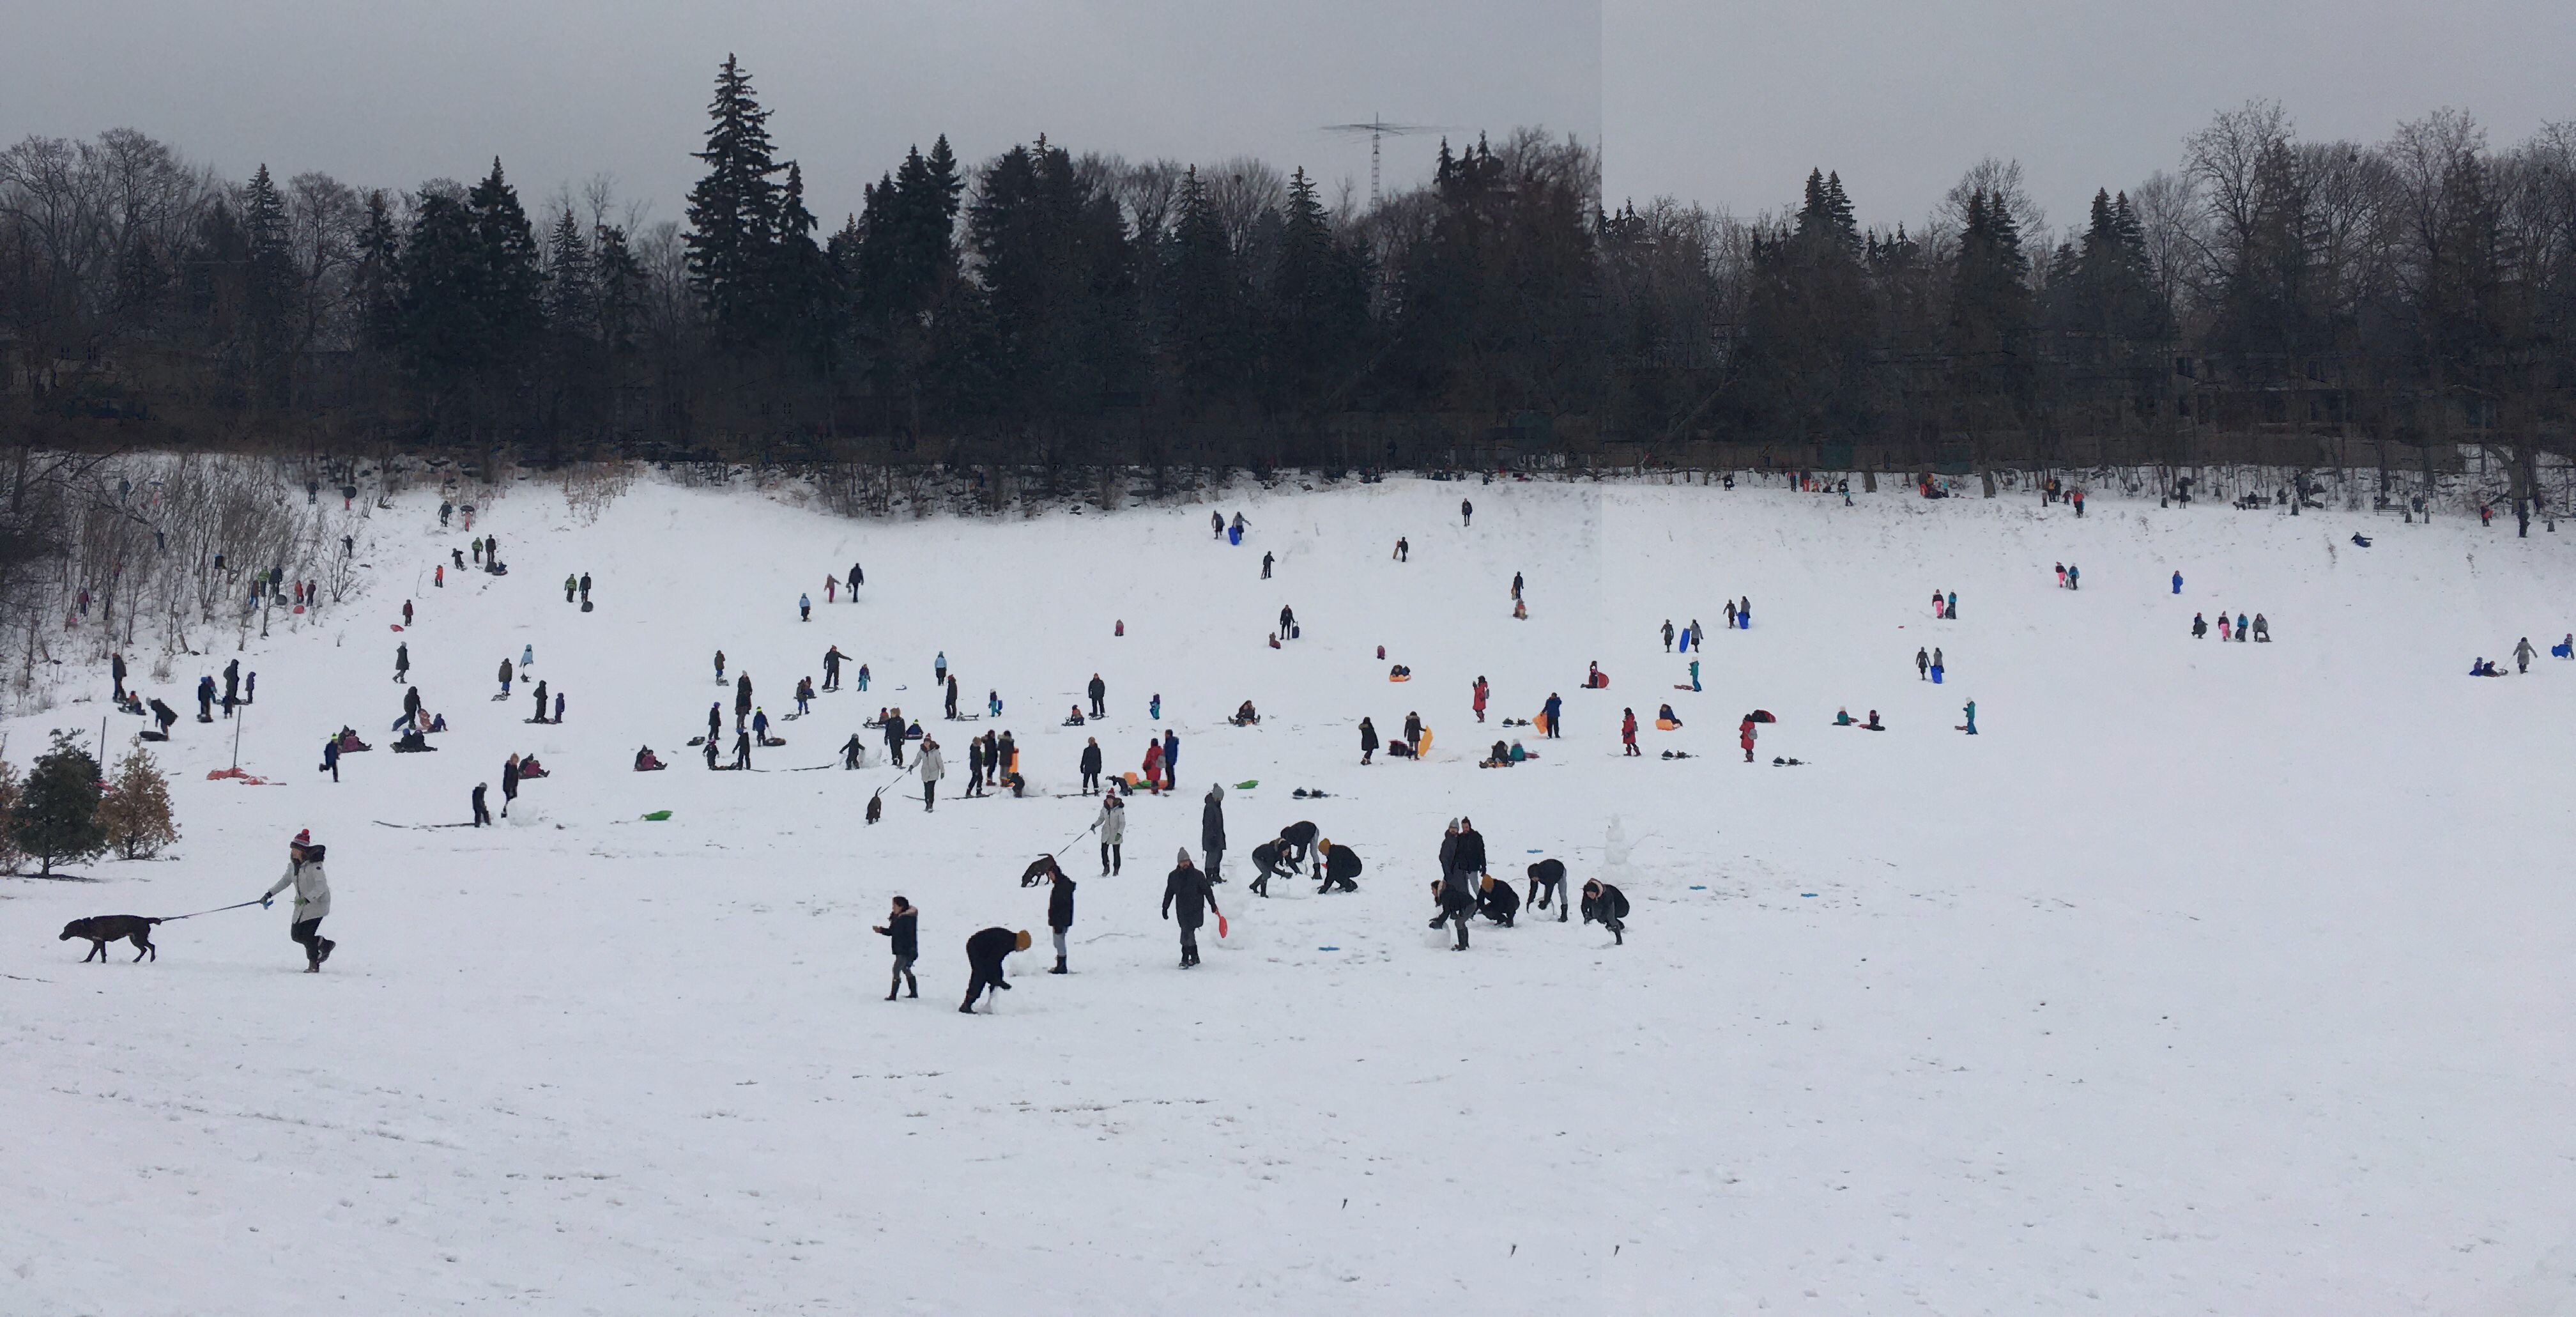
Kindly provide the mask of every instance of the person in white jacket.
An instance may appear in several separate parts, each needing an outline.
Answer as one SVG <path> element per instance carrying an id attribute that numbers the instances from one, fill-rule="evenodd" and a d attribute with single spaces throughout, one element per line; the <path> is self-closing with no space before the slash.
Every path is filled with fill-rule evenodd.
<path id="1" fill-rule="evenodd" d="M 924 788 L 925 811 L 929 813 L 935 806 L 935 793 L 937 783 L 944 774 L 944 758 L 935 738 L 925 736 L 919 748 L 918 767 Z"/>
<path id="2" fill-rule="evenodd" d="M 1116 873 L 1123 861 L 1122 845 L 1126 813 L 1122 802 L 1114 788 L 1104 795 L 1102 811 L 1096 825 L 1100 836 L 1102 875 L 1107 876 Z"/>
<path id="3" fill-rule="evenodd" d="M 311 842 L 309 830 L 300 831 L 289 847 L 290 861 L 288 869 L 260 900 L 264 909 L 272 904 L 274 896 L 292 887 L 295 893 L 290 934 L 293 941 L 305 947 L 308 958 L 307 973 L 318 973 L 337 943 L 318 934 L 319 923 L 330 913 L 331 895 L 324 866 L 325 847 Z"/>

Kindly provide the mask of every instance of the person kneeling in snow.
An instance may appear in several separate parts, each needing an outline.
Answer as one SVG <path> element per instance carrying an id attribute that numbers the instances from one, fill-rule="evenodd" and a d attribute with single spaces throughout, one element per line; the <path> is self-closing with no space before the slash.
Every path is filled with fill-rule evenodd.
<path id="1" fill-rule="evenodd" d="M 638 750 L 634 765 L 635 771 L 658 771 L 667 767 L 647 745 Z"/>
<path id="2" fill-rule="evenodd" d="M 1487 918 L 1504 927 L 1512 927 L 1521 905 L 1521 897 L 1508 882 L 1499 882 L 1489 875 L 1481 878 L 1481 891 L 1477 909 Z"/>
<path id="3" fill-rule="evenodd" d="M 1231 724 L 1239 727 L 1244 726 L 1256 725 L 1260 720 L 1252 701 L 1246 700 L 1239 707 L 1235 714 L 1230 720 Z"/>

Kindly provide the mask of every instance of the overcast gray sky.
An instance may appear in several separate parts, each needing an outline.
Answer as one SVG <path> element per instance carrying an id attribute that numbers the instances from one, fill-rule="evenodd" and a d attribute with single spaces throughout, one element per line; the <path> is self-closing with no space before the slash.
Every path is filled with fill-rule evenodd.
<path id="1" fill-rule="evenodd" d="M 1793 203 L 1810 166 L 1838 169 L 1865 225 L 1918 220 L 1979 156 L 2017 157 L 2052 224 L 2078 223 L 2096 186 L 2119 190 L 2180 161 L 2182 139 L 2220 110 L 2259 96 L 2282 101 L 2305 138 L 2383 140 L 2397 123 L 2449 104 L 2473 111 L 2503 148 L 2550 120 L 2576 119 L 2576 7 L 2563 0 L 2134 0 L 2128 3 L 1955 0 L 1937 4 L 1862 3 L 1857 0 L 1605 0 L 1605 189 L 1611 199 L 1667 193 L 1723 203 L 1742 214 Z"/>
<path id="2" fill-rule="evenodd" d="M 2038 5 L 1999 0 L 1909 6 L 1838 0 L 1098 0 L 1070 3 L 767 0 L 718 6 L 652 0 L 448 0 L 410 5 L 284 0 L 0 0 L 0 135 L 80 135 L 131 124 L 239 177 L 264 160 L 283 173 L 318 167 L 355 183 L 407 186 L 430 176 L 475 177 L 497 153 L 532 197 L 602 170 L 676 219 L 715 65 L 730 49 L 752 70 L 783 152 L 801 159 L 827 227 L 910 144 L 944 131 L 970 161 L 1042 131 L 1075 148 L 1208 161 L 1243 152 L 1366 188 L 1366 142 L 1316 133 L 1316 125 L 1371 116 L 1497 131 L 1532 122 L 1604 142 L 1609 198 L 1676 194 L 1747 213 L 1792 201 L 1810 164 L 1840 169 L 1867 223 L 1918 219 L 1980 154 L 2020 158 L 2054 222 L 2076 219 L 2095 185 L 2125 186 L 2178 159 L 2181 138 L 2219 108 L 2261 95 L 2282 99 L 2307 135 L 2379 139 L 2399 120 L 2450 103 L 2476 111 L 2503 146 L 2550 118 L 2576 118 L 2576 23 L 2563 0 L 2459 0 L 2443 5 L 2270 0 Z M 1389 183 L 1427 175 L 1431 138 L 1389 141 Z"/>

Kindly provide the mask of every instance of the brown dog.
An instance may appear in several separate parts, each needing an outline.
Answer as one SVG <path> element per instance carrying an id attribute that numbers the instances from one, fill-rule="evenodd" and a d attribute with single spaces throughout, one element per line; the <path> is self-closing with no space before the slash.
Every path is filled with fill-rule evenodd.
<path id="1" fill-rule="evenodd" d="M 72 921 L 65 926 L 58 940 L 85 938 L 94 942 L 91 954 L 84 957 L 83 964 L 94 958 L 105 964 L 107 944 L 120 939 L 128 939 L 138 950 L 135 961 L 142 961 L 148 955 L 157 962 L 157 950 L 149 938 L 150 927 L 164 921 L 158 918 L 119 915 L 91 917 Z"/>

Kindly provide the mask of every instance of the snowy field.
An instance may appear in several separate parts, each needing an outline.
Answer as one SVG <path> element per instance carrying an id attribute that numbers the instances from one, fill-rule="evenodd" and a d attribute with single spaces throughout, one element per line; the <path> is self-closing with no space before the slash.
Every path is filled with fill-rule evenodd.
<path id="1" fill-rule="evenodd" d="M 2565 866 L 2576 662 L 2472 681 L 2468 664 L 2576 627 L 2574 535 L 2095 501 L 2081 521 L 2028 495 L 1989 502 L 1694 488 L 1398 482 L 1022 521 L 852 523 L 758 494 L 640 486 L 590 525 L 526 486 L 484 510 L 513 573 L 428 582 L 450 545 L 426 496 L 373 518 L 368 595 L 327 624 L 252 644 L 242 763 L 283 785 L 216 783 L 231 729 L 183 720 L 165 755 L 185 836 L 170 861 L 88 865 L 96 884 L 0 880 L 0 1314 L 603 1313 L 2576 1313 L 2576 888 Z M 1479 926 L 1467 954 L 1425 926 L 1443 822 L 1471 815 L 1503 876 L 1546 854 L 1600 877 L 1614 818 L 1632 841 L 1627 945 L 1582 922 Z M 1047 976 L 1046 891 L 1016 884 L 1028 860 L 1081 835 L 1095 810 L 1070 794 L 1085 734 L 1128 770 L 1158 727 L 1180 729 L 1179 797 L 1132 800 L 1123 876 L 1103 879 L 1087 837 L 1063 851 L 1080 884 L 1069 977 Z M 85 914 L 174 915 L 258 896 L 301 827 L 329 846 L 337 957 L 307 977 L 282 903 L 163 925 L 158 963 L 83 964 L 58 927 Z M 747 773 L 709 773 L 683 742 L 704 727 L 719 646 L 777 719 L 830 643 L 873 668 L 872 690 L 828 695 Z M 1186 974 L 1156 902 L 1212 778 L 1229 784 L 1228 936 Z M 890 771 L 841 772 L 834 747 L 892 702 L 948 743 L 953 773 L 931 815 L 907 778 L 872 828 L 861 808 Z M 930 666 L 943 649 L 972 708 L 1000 691 L 1034 798 L 962 800 L 965 728 L 939 724 Z M 1299 818 L 1366 859 L 1358 895 L 1243 891 L 1250 845 Z M 1484 772 L 1468 684 L 1485 674 L 1499 721 L 1563 693 L 1569 734 L 1519 769 Z M 1034 931 L 993 1014 L 961 1017 L 965 937 L 988 924 Z M 898 891 L 922 908 L 922 999 L 887 1004 L 883 915 Z M 390 755 L 395 641 L 448 732 L 433 755 Z M 497 829 L 378 827 L 456 822 L 514 749 L 550 766 Z M 569 707 L 560 727 L 488 698 L 524 645 Z M 1357 765 L 1358 717 L 1391 733 L 1413 709 L 1435 729 L 1432 760 Z M 51 726 L 98 728 L 105 671 L 86 699 L 5 726 L 20 765 Z M 2191 639 L 2193 611 L 2265 613 L 2276 644 Z M 1670 700 L 1688 724 L 1621 758 L 1616 720 Z M 1711 631 L 1701 694 L 1657 631 L 1698 617 Z M 1110 688 L 1106 726 L 1057 727 L 1094 670 Z M 347 722 L 378 748 L 317 775 L 322 737 Z M 1779 715 L 1745 765 L 1735 720 L 1757 706 Z M 822 581 L 861 561 L 861 601 L 825 604 Z M 1252 523 L 1242 548 L 1210 542 L 1211 505 Z M 1882 712 L 1885 735 L 1830 727 L 1837 706 Z M 598 610 L 565 605 L 561 578 L 587 571 Z M 192 715 L 193 666 L 154 691 Z M 1751 631 L 1718 630 L 1732 595 L 1754 601 Z M 1917 679 L 1923 644 L 1945 649 L 1946 684 Z M 1306 638 L 1265 645 L 1283 603 Z M 1956 590 L 1960 620 L 1932 621 L 1932 590 Z M 647 741 L 674 767 L 629 771 Z"/>

